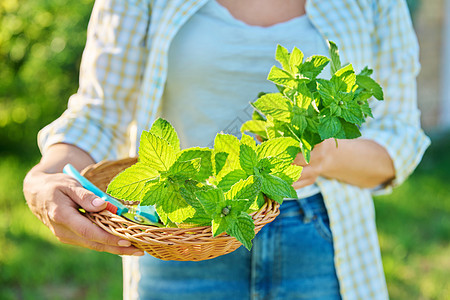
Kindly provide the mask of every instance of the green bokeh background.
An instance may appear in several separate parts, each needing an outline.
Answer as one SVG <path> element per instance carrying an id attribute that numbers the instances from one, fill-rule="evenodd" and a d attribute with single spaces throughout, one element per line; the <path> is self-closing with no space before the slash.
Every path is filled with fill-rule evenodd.
<path id="1" fill-rule="evenodd" d="M 59 116 L 66 106 L 68 97 L 77 90 L 79 65 L 86 36 L 86 29 L 93 3 L 92 0 L 69 1 L 57 0 L 37 0 L 33 1 L 1 0 L 0 5 L 0 299 L 120 299 L 122 294 L 121 259 L 117 256 L 60 244 L 52 235 L 29 211 L 22 194 L 22 182 L 26 172 L 40 159 L 35 137 L 38 130 Z M 450 134 L 431 135 L 433 143 L 415 174 L 391 195 L 379 197 L 375 201 L 382 254 L 388 285 L 392 299 L 445 299 L 450 293 L 448 281 L 450 277 L 450 190 L 448 180 L 450 176 L 450 158 L 447 152 L 450 147 Z M 413 12 L 418 6 L 418 1 L 408 1 Z"/>

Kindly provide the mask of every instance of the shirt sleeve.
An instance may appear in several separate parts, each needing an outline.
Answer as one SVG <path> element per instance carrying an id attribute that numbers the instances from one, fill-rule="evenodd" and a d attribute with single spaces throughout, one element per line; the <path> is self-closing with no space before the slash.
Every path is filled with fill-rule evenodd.
<path id="1" fill-rule="evenodd" d="M 118 158 L 128 142 L 128 127 L 134 118 L 136 103 L 140 88 L 143 71 L 145 67 L 148 54 L 147 37 L 149 27 L 150 11 L 149 0 L 96 0 L 88 27 L 86 45 L 82 57 L 78 92 L 70 97 L 67 110 L 56 120 L 41 130 L 38 135 L 38 145 L 43 154 L 50 145 L 57 143 L 67 143 L 76 145 L 90 154 L 95 161 Z"/>
<path id="2" fill-rule="evenodd" d="M 393 181 L 374 190 L 377 194 L 390 192 L 391 188 L 400 184 L 411 174 L 418 164 L 430 143 L 429 138 L 425 135 L 420 126 L 420 112 L 417 105 L 417 93 L 416 78 L 420 69 L 419 58 L 419 48 L 417 39 L 413 29 L 408 9 L 404 0 L 384 0 L 376 2 L 377 8 L 375 21 L 374 52 L 375 61 L 374 72 L 374 78 L 383 85 L 385 101 L 373 103 L 373 112 L 374 118 L 368 120 L 361 129 L 363 138 L 374 140 L 386 149 L 393 161 L 396 175 Z"/>

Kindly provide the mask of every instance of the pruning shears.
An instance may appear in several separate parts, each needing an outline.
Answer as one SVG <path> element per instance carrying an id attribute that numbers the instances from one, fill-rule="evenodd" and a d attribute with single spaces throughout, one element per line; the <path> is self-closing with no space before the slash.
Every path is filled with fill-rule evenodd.
<path id="1" fill-rule="evenodd" d="M 86 189 L 92 192 L 97 196 L 107 202 L 107 210 L 113 213 L 123 217 L 135 223 L 145 225 L 149 225 L 161 227 L 163 225 L 158 222 L 159 218 L 154 207 L 152 206 L 143 206 L 139 205 L 136 207 L 128 207 L 122 204 L 120 201 L 104 192 L 97 187 L 86 178 L 81 175 L 71 164 L 67 164 L 63 169 L 63 173 L 67 174 L 75 179 Z"/>

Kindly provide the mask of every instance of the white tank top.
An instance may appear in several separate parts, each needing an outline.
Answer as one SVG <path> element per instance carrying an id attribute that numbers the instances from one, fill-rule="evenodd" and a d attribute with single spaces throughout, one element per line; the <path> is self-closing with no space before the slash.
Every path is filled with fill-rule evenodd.
<path id="1" fill-rule="evenodd" d="M 277 92 L 275 85 L 266 79 L 271 67 L 278 64 L 274 59 L 277 43 L 291 51 L 294 46 L 301 50 L 306 57 L 317 54 L 328 55 L 328 48 L 324 39 L 305 15 L 268 27 L 252 26 L 234 18 L 229 11 L 214 0 L 210 0 L 182 26 L 170 45 L 168 63 L 168 75 L 162 101 L 162 117 L 172 123 L 179 135 L 182 148 L 195 147 L 212 147 L 217 132 L 229 133 L 240 137 L 240 126 L 251 117 L 253 109 L 248 103 L 255 101 L 259 92 Z M 297 191 L 299 197 L 305 197 L 321 192 L 316 184 Z M 329 70 L 325 70 L 323 74 L 329 74 Z"/>

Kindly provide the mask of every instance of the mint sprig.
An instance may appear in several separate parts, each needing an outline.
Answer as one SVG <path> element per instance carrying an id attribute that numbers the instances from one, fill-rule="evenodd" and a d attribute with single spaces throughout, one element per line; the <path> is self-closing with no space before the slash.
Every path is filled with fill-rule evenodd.
<path id="1" fill-rule="evenodd" d="M 342 139 L 352 139 L 361 136 L 359 128 L 367 117 L 373 117 L 368 101 L 372 96 L 379 100 L 383 100 L 383 92 L 381 86 L 370 77 L 373 71 L 366 67 L 357 75 L 351 63 L 342 67 L 338 49 L 335 43 L 328 41 L 330 58 L 318 55 L 314 55 L 305 59 L 303 53 L 295 46 L 290 54 L 286 48 L 278 45 L 275 56 L 282 68 L 273 66 L 267 78 L 278 86 L 280 93 L 263 94 L 252 104 L 257 112 L 253 114 L 252 120 L 245 122 L 241 128 L 242 132 L 249 132 L 259 135 L 263 140 L 268 140 L 278 137 L 292 137 L 298 142 L 305 160 L 309 163 L 310 153 L 316 145 L 329 138 Z M 332 79 L 324 79 L 318 77 L 329 63 L 331 71 Z"/>

